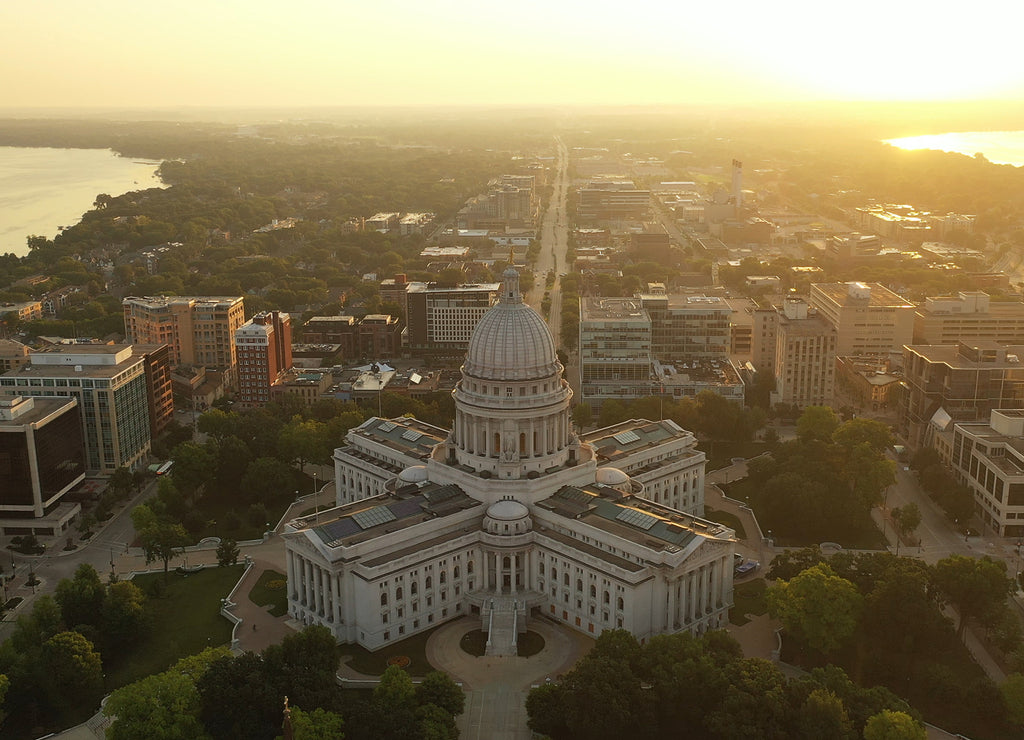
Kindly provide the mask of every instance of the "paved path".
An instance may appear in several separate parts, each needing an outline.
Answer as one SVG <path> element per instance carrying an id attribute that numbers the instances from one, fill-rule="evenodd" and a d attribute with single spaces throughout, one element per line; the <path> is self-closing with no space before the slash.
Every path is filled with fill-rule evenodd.
<path id="1" fill-rule="evenodd" d="M 539 618 L 531 618 L 528 629 L 541 635 L 545 642 L 544 650 L 531 658 L 513 657 L 474 657 L 464 652 L 459 644 L 463 634 L 480 627 L 479 618 L 464 617 L 439 628 L 427 642 L 426 651 L 429 662 L 462 683 L 466 694 L 466 711 L 457 719 L 461 737 L 470 740 L 529 740 L 533 736 L 526 724 L 525 700 L 530 687 L 544 682 L 548 678 L 554 680 L 569 670 L 595 644 L 591 638 Z"/>

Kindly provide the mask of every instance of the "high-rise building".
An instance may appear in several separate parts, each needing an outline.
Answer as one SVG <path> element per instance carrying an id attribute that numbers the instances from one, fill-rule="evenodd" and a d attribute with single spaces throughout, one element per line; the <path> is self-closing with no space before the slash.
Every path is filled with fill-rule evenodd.
<path id="1" fill-rule="evenodd" d="M 59 535 L 81 508 L 76 504 L 60 504 L 61 497 L 85 478 L 85 451 L 78 402 L 73 398 L 35 398 L 23 396 L 0 397 L 0 526 L 4 534 L 16 534 L 37 530 Z"/>
<path id="2" fill-rule="evenodd" d="M 987 293 L 980 291 L 971 291 L 952 296 L 929 297 L 915 312 L 913 343 L 934 345 L 966 342 L 993 341 L 1004 344 L 1024 344 L 1024 303 L 1019 300 L 1005 301 L 992 301 Z"/>
<path id="3" fill-rule="evenodd" d="M 642 306 L 650 316 L 652 328 L 652 354 L 663 362 L 689 362 L 708 359 L 729 360 L 732 342 L 731 327 L 733 308 L 725 299 L 717 296 L 691 295 L 644 295 L 639 296 Z"/>
<path id="4" fill-rule="evenodd" d="M 188 364 L 224 370 L 233 379 L 236 363 L 235 331 L 244 323 L 243 297 L 161 297 L 127 297 L 123 301 L 126 341 L 137 344 L 168 344 L 170 351 L 171 365 Z"/>
<path id="5" fill-rule="evenodd" d="M 855 355 L 871 355 L 880 356 L 894 352 L 902 352 L 903 345 L 912 343 L 915 306 L 892 291 L 877 283 L 850 282 L 846 283 L 812 283 L 808 303 L 837 330 L 837 354 L 842 356 Z"/>
<path id="6" fill-rule="evenodd" d="M 170 351 L 168 345 L 134 345 L 133 354 L 144 357 L 151 432 L 151 439 L 156 439 L 173 419 L 174 407 L 174 398 L 172 378 L 172 367 L 170 361 Z"/>
<path id="7" fill-rule="evenodd" d="M 0 377 L 0 397 L 28 396 L 33 397 L 60 396 L 77 398 L 80 408 L 85 441 L 87 470 L 106 475 L 119 467 L 139 468 L 150 451 L 151 431 L 146 371 L 147 362 L 145 353 L 134 353 L 132 345 L 77 345 L 61 345 L 30 353 L 31 363 Z"/>
<path id="8" fill-rule="evenodd" d="M 831 404 L 834 395 L 836 356 L 836 330 L 825 320 L 809 313 L 807 304 L 802 299 L 787 299 L 778 315 L 776 330 L 776 346 L 774 362 L 776 389 L 772 397 L 773 402 L 792 404 L 799 407 Z"/>
<path id="9" fill-rule="evenodd" d="M 411 283 L 406 294 L 407 306 L 408 348 L 415 353 L 458 355 L 464 354 L 471 335 L 477 323 L 495 302 L 500 285 L 496 283 L 445 285 L 437 283 L 421 284 Z"/>
<path id="10" fill-rule="evenodd" d="M 238 401 L 246 406 L 257 406 L 267 403 L 270 399 L 271 388 L 280 377 L 292 367 L 291 320 L 289 314 L 277 311 L 259 313 L 235 331 L 237 366 Z"/>
<path id="11" fill-rule="evenodd" d="M 670 421 L 634 420 L 579 438 L 570 421 L 571 393 L 545 321 L 522 301 L 515 269 L 505 271 L 499 301 L 478 323 L 467 350 L 455 396 L 455 427 L 447 432 L 410 420 L 373 418 L 348 433 L 346 450 L 335 453 L 338 502 L 351 502 L 287 522 L 283 532 L 287 555 L 288 611 L 293 620 L 326 626 L 337 640 L 375 649 L 460 616 L 471 616 L 488 631 L 488 654 L 515 655 L 516 633 L 525 631 L 537 613 L 590 636 L 624 628 L 640 639 L 685 630 L 696 634 L 725 625 L 733 598 L 734 531 L 703 518 L 705 455 L 696 449 L 696 438 Z"/>
<path id="12" fill-rule="evenodd" d="M 956 345 L 909 345 L 904 348 L 903 367 L 906 390 L 900 402 L 900 431 L 912 448 L 930 445 L 936 431 L 946 431 L 952 422 L 974 422 L 986 419 L 994 409 L 1024 409 L 1024 365 L 1020 362 L 1024 353 L 1024 345 L 1004 346 L 989 342 L 969 344 L 961 342 Z"/>

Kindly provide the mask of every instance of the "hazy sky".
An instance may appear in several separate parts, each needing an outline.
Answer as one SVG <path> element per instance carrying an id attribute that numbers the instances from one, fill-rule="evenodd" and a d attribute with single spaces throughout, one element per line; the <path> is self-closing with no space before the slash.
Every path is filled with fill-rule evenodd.
<path id="1" fill-rule="evenodd" d="M 1024 3 L 1005 0 L 974 0 L 970 3 L 869 0 L 851 3 L 816 0 L 633 0 L 614 2 L 601 0 L 185 0 L 0 0 L 0 107 L 116 106 L 120 107 L 578 103 L 589 104 L 673 103 L 811 99 L 1024 99 L 1024 65 L 1015 57 L 1024 15 Z"/>

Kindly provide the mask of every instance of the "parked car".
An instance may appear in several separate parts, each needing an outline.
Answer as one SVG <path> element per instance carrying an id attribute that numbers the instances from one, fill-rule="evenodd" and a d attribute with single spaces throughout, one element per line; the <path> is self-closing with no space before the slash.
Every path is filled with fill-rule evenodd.
<path id="1" fill-rule="evenodd" d="M 751 574 L 759 568 L 760 564 L 758 561 L 752 560 L 745 560 L 745 561 L 735 566 L 734 571 L 735 577 L 743 577 Z"/>

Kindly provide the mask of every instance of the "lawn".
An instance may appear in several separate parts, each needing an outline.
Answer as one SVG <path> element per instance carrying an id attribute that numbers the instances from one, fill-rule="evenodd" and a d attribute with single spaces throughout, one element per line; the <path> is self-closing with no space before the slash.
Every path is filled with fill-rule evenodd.
<path id="1" fill-rule="evenodd" d="M 460 640 L 460 648 L 465 652 L 476 657 L 481 657 L 485 655 L 487 636 L 485 630 L 469 630 Z M 543 637 L 538 633 L 529 631 L 520 635 L 517 644 L 517 656 L 522 657 L 531 657 L 541 652 L 545 644 Z"/>
<path id="2" fill-rule="evenodd" d="M 208 646 L 218 646 L 230 642 L 232 624 L 219 614 L 222 599 L 226 598 L 243 573 L 243 565 L 222 568 L 211 568 L 184 576 L 172 572 L 167 575 L 166 586 L 160 585 L 164 578 L 163 573 L 140 575 L 132 580 L 147 594 L 146 608 L 151 626 L 145 637 L 130 650 L 115 657 L 104 656 L 107 690 L 113 689 L 166 669 L 180 658 L 199 652 Z M 157 589 L 163 589 L 161 597 L 151 595 Z"/>
<path id="3" fill-rule="evenodd" d="M 731 624 L 738 626 L 746 625 L 750 620 L 746 615 L 760 616 L 767 612 L 767 607 L 765 601 L 766 582 L 764 578 L 757 579 L 735 584 L 734 589 L 734 605 L 729 614 Z"/>
<path id="4" fill-rule="evenodd" d="M 262 573 L 256 584 L 249 593 L 249 599 L 258 606 L 273 606 L 268 612 L 275 617 L 282 616 L 287 613 L 287 590 L 285 586 L 286 577 L 282 574 L 268 569 Z M 274 588 L 269 585 L 273 582 L 280 582 L 279 586 Z"/>
<path id="5" fill-rule="evenodd" d="M 769 449 L 767 443 L 759 441 L 738 442 L 715 440 L 703 440 L 697 444 L 697 449 L 705 452 L 708 461 L 706 468 L 708 472 L 726 467 L 731 464 L 731 458 L 740 457 L 747 459 L 758 456 Z"/>
<path id="6" fill-rule="evenodd" d="M 746 539 L 747 535 L 741 521 L 736 515 L 708 507 L 705 507 L 704 518 L 724 525 L 734 530 L 738 539 Z"/>
<path id="7" fill-rule="evenodd" d="M 421 677 L 432 671 L 437 669 L 429 663 L 426 657 L 425 648 L 428 639 L 438 627 L 426 631 L 397 642 L 391 643 L 372 652 L 356 644 L 341 645 L 341 654 L 352 656 L 350 660 L 344 661 L 354 670 L 365 675 L 374 676 L 382 675 L 388 666 L 388 660 L 393 657 L 404 656 L 410 659 L 407 670 L 410 675 Z"/>

